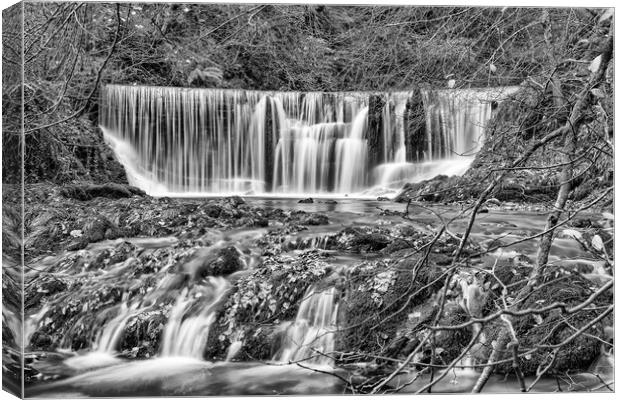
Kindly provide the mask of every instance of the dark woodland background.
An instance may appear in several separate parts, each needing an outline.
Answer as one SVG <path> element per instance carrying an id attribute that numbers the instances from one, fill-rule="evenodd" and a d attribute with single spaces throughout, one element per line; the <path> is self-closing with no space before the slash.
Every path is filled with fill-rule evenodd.
<path id="1" fill-rule="evenodd" d="M 421 86 L 444 87 L 453 79 L 456 88 L 523 84 L 528 86 L 526 114 L 520 116 L 527 124 L 516 137 L 505 137 L 495 152 L 503 157 L 501 147 L 513 152 L 526 141 L 552 130 L 575 102 L 589 75 L 588 65 L 602 51 L 609 36 L 613 18 L 609 11 L 595 9 L 422 7 L 262 5 L 63 3 L 24 3 L 24 60 L 20 60 L 20 31 L 19 7 L 5 10 L 3 70 L 3 183 L 20 180 L 18 151 L 21 109 L 20 70 L 24 61 L 25 182 L 123 181 L 123 173 L 103 145 L 97 128 L 99 87 L 106 83 L 229 88 L 313 91 L 402 90 Z M 599 103 L 605 112 L 605 135 L 610 136 L 613 125 L 611 66 Z"/>

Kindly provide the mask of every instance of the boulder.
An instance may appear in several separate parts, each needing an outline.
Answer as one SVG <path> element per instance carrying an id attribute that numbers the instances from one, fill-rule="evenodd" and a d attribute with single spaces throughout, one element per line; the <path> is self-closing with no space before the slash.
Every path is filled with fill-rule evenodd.
<path id="1" fill-rule="evenodd" d="M 325 225 L 329 223 L 328 218 L 327 216 L 322 214 L 313 213 L 305 216 L 301 218 L 300 223 L 303 225 Z"/>
<path id="2" fill-rule="evenodd" d="M 224 200 L 225 203 L 229 204 L 235 208 L 239 207 L 238 206 L 246 204 L 244 200 L 239 196 L 229 196 L 231 197 L 226 197 Z"/>
<path id="3" fill-rule="evenodd" d="M 377 251 L 381 250 L 389 245 L 391 241 L 389 237 L 385 235 L 378 233 L 370 233 L 368 234 L 362 234 L 355 237 L 352 242 L 352 245 L 360 251 Z"/>
<path id="4" fill-rule="evenodd" d="M 47 333 L 40 331 L 35 331 L 32 335 L 30 339 L 30 345 L 31 349 L 36 350 L 51 350 L 53 345 L 53 341 L 51 337 Z"/>
<path id="5" fill-rule="evenodd" d="M 210 276 L 218 276 L 227 275 L 237 271 L 243 269 L 245 264 L 242 258 L 242 254 L 235 246 L 230 246 L 219 248 L 205 248 L 198 250 L 191 255 L 188 260 L 181 262 L 180 270 L 188 274 L 194 279 L 198 279 Z"/>

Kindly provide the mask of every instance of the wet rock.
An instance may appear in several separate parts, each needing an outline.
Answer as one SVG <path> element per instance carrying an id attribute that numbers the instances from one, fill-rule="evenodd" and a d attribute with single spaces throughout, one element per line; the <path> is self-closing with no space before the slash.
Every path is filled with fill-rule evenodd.
<path id="1" fill-rule="evenodd" d="M 327 249 L 338 249 L 358 252 L 379 251 L 383 249 L 390 243 L 392 239 L 388 234 L 388 230 L 379 228 L 355 227 L 347 227 L 335 235 L 330 236 L 326 243 Z"/>
<path id="2" fill-rule="evenodd" d="M 353 239 L 352 244 L 355 247 L 360 251 L 378 251 L 386 247 L 390 242 L 390 238 L 384 235 L 377 233 L 371 233 L 369 234 L 364 234 L 360 235 Z"/>
<path id="3" fill-rule="evenodd" d="M 436 278 L 440 272 L 435 268 L 420 268 L 412 281 L 412 270 L 418 261 L 410 256 L 397 263 L 367 262 L 349 269 L 344 284 L 344 296 L 340 304 L 341 316 L 344 326 L 355 326 L 355 330 L 347 330 L 345 334 L 337 336 L 337 349 L 353 353 L 376 354 L 387 356 L 387 352 L 398 353 L 412 340 L 416 337 L 416 325 L 411 322 L 409 331 L 405 333 L 409 314 L 419 311 L 419 324 L 424 326 L 421 305 L 428 302 L 431 312 L 433 306 L 430 299 L 443 283 Z M 407 339 L 395 344 L 399 336 L 398 332 Z M 391 314 L 392 318 L 385 318 Z"/>
<path id="4" fill-rule="evenodd" d="M 521 348 L 532 348 L 538 345 L 553 344 L 560 343 L 574 334 L 576 330 L 587 324 L 599 315 L 600 311 L 585 309 L 570 315 L 562 315 L 558 308 L 536 315 L 529 315 L 513 319 L 513 325 L 520 341 Z M 569 307 L 573 307 L 589 298 L 595 288 L 591 288 L 591 283 L 584 277 L 559 268 L 548 268 L 549 270 L 541 279 L 541 287 L 533 292 L 523 304 L 523 308 L 540 308 L 556 302 L 566 303 Z M 550 371 L 554 372 L 581 371 L 586 370 L 597 358 L 600 352 L 600 342 L 595 336 L 604 337 L 603 326 L 612 320 L 611 316 L 602 320 L 602 327 L 597 326 L 587 331 L 591 335 L 580 335 L 559 350 L 554 364 Z M 547 362 L 551 357 L 552 349 L 541 349 L 530 357 L 521 359 L 521 367 L 526 376 L 535 374 L 538 366 Z M 612 292 L 609 291 L 596 298 L 592 307 L 601 307 L 612 303 Z M 496 338 L 502 324 L 499 322 L 485 327 L 485 335 L 490 341 Z M 502 373 L 512 372 L 512 366 L 509 364 L 498 366 L 497 372 Z M 510 280 L 519 280 L 516 275 Z"/>
<path id="5" fill-rule="evenodd" d="M 221 213 L 222 209 L 219 205 L 210 203 L 205 206 L 204 206 L 200 209 L 207 215 L 210 217 L 215 218 L 219 217 Z"/>
<path id="6" fill-rule="evenodd" d="M 32 335 L 30 339 L 30 347 L 34 350 L 51 350 L 53 343 L 51 336 L 43 332 L 39 331 L 35 331 Z"/>
<path id="7" fill-rule="evenodd" d="M 135 245 L 129 242 L 123 241 L 111 249 L 105 249 L 97 256 L 95 260 L 95 264 L 100 265 L 106 264 L 111 265 L 127 260 L 131 255 L 135 253 L 138 249 Z"/>
<path id="8" fill-rule="evenodd" d="M 51 275 L 43 275 L 38 278 L 27 287 L 25 298 L 25 303 L 24 305 L 27 310 L 38 306 L 43 298 L 53 296 L 54 294 L 62 292 L 67 289 L 67 283 L 64 281 Z"/>
<path id="9" fill-rule="evenodd" d="M 232 196 L 224 199 L 225 202 L 231 205 L 236 208 L 241 205 L 242 205 L 246 204 L 244 200 L 239 196 Z"/>
<path id="10" fill-rule="evenodd" d="M 399 238 L 397 238 L 393 240 L 384 248 L 384 253 L 390 254 L 397 251 L 414 247 L 414 246 L 411 242 L 411 241 Z"/>
<path id="11" fill-rule="evenodd" d="M 252 223 L 248 226 L 257 227 L 267 227 L 269 224 L 269 220 L 265 217 L 257 217 L 252 219 Z"/>
<path id="12" fill-rule="evenodd" d="M 331 199 L 327 200 L 326 200 L 321 203 L 328 204 L 337 204 L 339 203 L 335 200 Z"/>
<path id="13" fill-rule="evenodd" d="M 209 276 L 218 276 L 227 275 L 244 268 L 244 263 L 242 259 L 242 254 L 235 246 L 229 246 L 219 249 L 207 248 L 198 250 L 190 257 L 189 261 L 183 262 L 181 269 L 195 279 L 203 278 Z"/>
<path id="14" fill-rule="evenodd" d="M 301 217 L 300 223 L 303 225 L 326 225 L 330 222 L 329 221 L 327 216 L 322 214 L 313 213 L 307 215 L 302 218 Z"/>
<path id="15" fill-rule="evenodd" d="M 302 199 L 298 201 L 298 203 L 303 204 L 309 204 L 314 203 L 314 200 L 311 198 L 305 198 L 307 199 Z"/>
<path id="16" fill-rule="evenodd" d="M 458 357 L 462 349 L 466 347 L 471 338 L 472 331 L 468 327 L 456 330 L 445 330 L 437 331 L 435 335 L 435 341 L 445 350 L 441 357 L 445 363 L 451 362 L 454 358 Z M 470 319 L 467 314 L 457 303 L 450 302 L 445 305 L 443 314 L 438 325 L 447 325 L 449 326 L 461 324 Z"/>
<path id="17" fill-rule="evenodd" d="M 390 199 L 386 197 L 381 197 L 381 196 L 377 198 L 377 201 L 390 201 Z"/>
<path id="18" fill-rule="evenodd" d="M 276 353 L 285 336 L 286 332 L 277 325 L 263 324 L 257 327 L 250 326 L 245 329 L 245 339 L 241 348 L 234 359 L 241 361 L 260 360 L 265 360 L 272 359 Z"/>
<path id="19" fill-rule="evenodd" d="M 87 220 L 82 229 L 83 234 L 82 239 L 92 243 L 106 239 L 113 239 L 116 237 L 120 236 L 120 229 L 105 217 L 101 215 L 98 215 Z"/>
<path id="20" fill-rule="evenodd" d="M 158 354 L 164 329 L 168 319 L 165 310 L 153 310 L 140 313 L 127 322 L 122 340 L 120 344 L 121 355 L 128 358 L 148 358 Z"/>

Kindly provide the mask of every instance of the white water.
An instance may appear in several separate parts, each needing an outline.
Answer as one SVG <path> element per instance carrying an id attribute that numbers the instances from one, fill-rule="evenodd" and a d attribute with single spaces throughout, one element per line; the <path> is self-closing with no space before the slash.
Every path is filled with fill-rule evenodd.
<path id="1" fill-rule="evenodd" d="M 204 352 L 210 328 L 216 317 L 217 306 L 224 297 L 229 287 L 228 281 L 221 277 L 208 277 L 208 285 L 199 290 L 190 291 L 183 290 L 172 310 L 163 335 L 161 355 L 165 357 L 175 356 L 197 358 L 201 359 Z"/>
<path id="2" fill-rule="evenodd" d="M 123 334 L 126 325 L 129 319 L 135 314 L 136 306 L 137 305 L 129 306 L 125 303 L 123 303 L 117 316 L 108 322 L 106 324 L 104 328 L 100 334 L 94 347 L 94 350 L 105 353 L 112 354 L 116 352 L 116 348 Z"/>
<path id="3" fill-rule="evenodd" d="M 103 90 L 101 124 L 105 139 L 126 169 L 130 183 L 153 195 L 163 196 L 248 195 L 335 195 L 394 192 L 406 183 L 428 179 L 439 174 L 463 174 L 484 140 L 484 127 L 492 113 L 491 102 L 500 100 L 516 89 L 510 88 L 475 90 L 422 90 L 427 123 L 422 160 L 407 160 L 407 103 L 414 92 L 370 93 L 271 92 L 213 89 L 108 85 Z M 370 96 L 380 96 L 385 103 L 381 112 L 380 164 L 374 167 L 369 164 L 369 102 Z"/>
<path id="4" fill-rule="evenodd" d="M 106 323 L 94 343 L 91 351 L 81 354 L 77 354 L 64 360 L 63 364 L 72 369 L 78 371 L 86 371 L 97 368 L 118 364 L 123 361 L 116 357 L 118 347 L 128 321 L 132 317 L 141 311 L 138 307 L 138 303 L 133 303 L 129 307 L 127 301 L 121 304 L 118 315 Z"/>
<path id="5" fill-rule="evenodd" d="M 286 338 L 280 350 L 276 356 L 276 360 L 282 363 L 297 362 L 325 365 L 334 365 L 330 356 L 334 349 L 335 332 L 337 328 L 338 305 L 336 301 L 336 289 L 332 288 L 317 292 L 315 287 L 310 287 L 305 294 L 294 322 L 287 330 Z"/>
<path id="6" fill-rule="evenodd" d="M 422 90 L 422 97 L 425 109 L 426 122 L 427 146 L 425 157 L 426 161 L 452 160 L 463 156 L 472 160 L 472 156 L 479 151 L 484 142 L 486 124 L 492 116 L 493 108 L 493 102 L 500 102 L 506 97 L 516 92 L 519 87 L 501 87 L 503 88 L 475 89 L 466 89 Z"/>

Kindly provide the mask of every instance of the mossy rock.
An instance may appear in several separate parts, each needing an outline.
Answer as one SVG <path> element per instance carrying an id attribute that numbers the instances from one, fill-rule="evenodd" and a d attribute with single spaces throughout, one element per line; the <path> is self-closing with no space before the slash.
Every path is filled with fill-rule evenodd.
<path id="1" fill-rule="evenodd" d="M 562 315 L 559 309 L 552 310 L 541 314 L 539 319 L 529 316 L 515 318 L 513 324 L 520 342 L 520 350 L 533 349 L 538 345 L 554 345 L 560 343 L 572 335 L 579 329 L 597 317 L 601 312 L 587 309 L 568 315 Z M 579 275 L 566 271 L 561 268 L 550 268 L 542 280 L 543 286 L 531 294 L 523 304 L 523 308 L 538 308 L 557 302 L 563 302 L 569 307 L 573 307 L 585 301 L 596 289 L 589 280 Z M 590 335 L 580 335 L 559 350 L 554 366 L 550 369 L 548 373 L 586 370 L 596 359 L 599 354 L 601 342 L 594 337 L 603 337 L 603 325 L 610 322 L 612 317 L 607 317 L 608 321 L 588 329 L 585 333 Z M 552 349 L 541 349 L 529 357 L 521 359 L 520 364 L 523 371 L 526 375 L 535 374 L 539 365 L 546 365 L 551 358 Z M 597 298 L 593 305 L 603 306 L 613 303 L 612 292 L 608 291 Z M 510 372 L 512 368 L 509 363 L 498 367 L 498 372 Z"/>
<path id="2" fill-rule="evenodd" d="M 390 343 L 397 337 L 397 333 L 406 320 L 407 316 L 417 306 L 425 302 L 442 284 L 441 280 L 434 282 L 441 271 L 432 266 L 420 268 L 414 281 L 412 277 L 412 269 L 416 264 L 416 258 L 409 258 L 397 263 L 386 264 L 376 263 L 363 264 L 354 268 L 346 279 L 343 299 L 340 306 L 344 332 L 337 336 L 337 349 L 349 352 L 357 352 L 367 354 L 381 354 L 385 351 L 389 352 L 388 348 Z M 416 295 L 409 299 L 416 291 Z M 367 359 L 361 356 L 360 360 Z"/>
<path id="3" fill-rule="evenodd" d="M 160 350 L 162 335 L 168 320 L 167 310 L 162 309 L 147 311 L 141 313 L 129 319 L 125 327 L 123 336 L 119 345 L 121 353 L 126 357 L 133 358 L 148 358 L 157 355 Z"/>
<path id="4" fill-rule="evenodd" d="M 304 217 L 300 222 L 303 225 L 327 225 L 329 222 L 328 217 L 323 214 L 313 213 Z"/>

